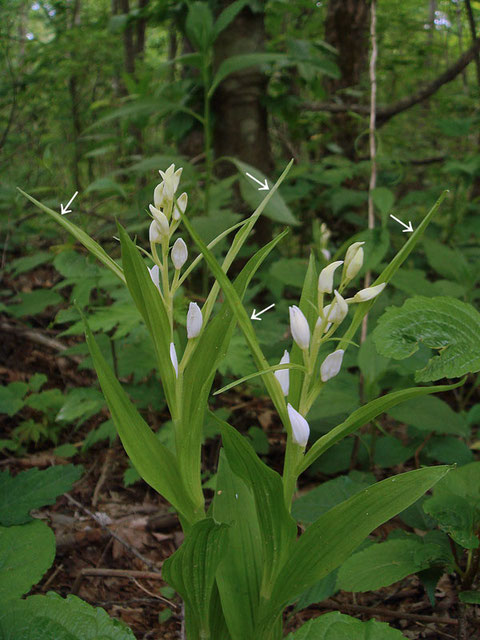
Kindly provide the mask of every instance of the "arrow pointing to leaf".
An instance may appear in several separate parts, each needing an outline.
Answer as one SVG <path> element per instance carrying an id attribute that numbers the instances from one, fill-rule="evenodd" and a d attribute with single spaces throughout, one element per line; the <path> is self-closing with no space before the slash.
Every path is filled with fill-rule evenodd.
<path id="1" fill-rule="evenodd" d="M 402 225 L 402 226 L 406 228 L 402 229 L 402 232 L 413 232 L 414 229 L 413 229 L 411 221 L 410 220 L 407 226 L 404 222 L 403 222 L 394 216 L 395 215 L 390 214 L 390 218 L 391 217 L 396 221 Z"/>
<path id="2" fill-rule="evenodd" d="M 266 177 L 264 181 L 264 182 L 259 181 L 259 180 L 247 172 L 246 171 L 246 175 L 250 178 L 254 180 L 257 184 L 262 185 L 257 189 L 260 190 L 269 190 L 269 186 Z"/>
<path id="3" fill-rule="evenodd" d="M 69 208 L 69 207 L 77 195 L 78 193 L 78 191 L 76 191 L 74 195 L 71 198 L 65 207 L 63 206 L 65 205 L 61 204 L 61 215 L 64 215 L 71 212 L 71 211 Z"/>
<path id="4" fill-rule="evenodd" d="M 264 313 L 276 305 L 274 303 L 269 306 L 261 311 L 257 313 L 256 314 L 256 310 L 254 309 L 251 316 L 251 320 L 263 320 L 259 316 Z"/>

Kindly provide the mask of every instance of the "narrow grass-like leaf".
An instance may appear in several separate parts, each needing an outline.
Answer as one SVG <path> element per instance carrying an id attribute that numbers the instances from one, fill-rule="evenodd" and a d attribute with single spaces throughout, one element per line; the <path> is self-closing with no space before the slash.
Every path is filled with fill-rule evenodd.
<path id="1" fill-rule="evenodd" d="M 47 207 L 28 194 L 17 187 L 18 191 L 62 226 L 68 231 L 82 244 L 101 262 L 107 267 L 124 283 L 125 279 L 122 268 L 108 255 L 100 245 L 96 242 L 85 232 L 79 227 L 73 223 L 64 215 L 62 215 Z"/>
<path id="2" fill-rule="evenodd" d="M 303 365 L 288 363 L 289 364 L 274 365 L 264 370 L 255 372 L 245 376 L 227 385 L 216 391 L 215 391 L 213 395 L 217 395 L 222 393 L 243 383 L 256 377 L 263 375 L 267 373 L 285 369 L 296 369 L 306 371 L 306 369 Z"/>
<path id="3" fill-rule="evenodd" d="M 377 483 L 355 495 L 328 511 L 309 527 L 297 541 L 286 562 L 276 579 L 270 603 L 265 607 L 261 629 L 268 628 L 277 617 L 287 603 L 339 566 L 373 530 L 416 501 L 448 472 L 449 466 L 439 466 L 416 470 L 395 476 Z"/>
<path id="4" fill-rule="evenodd" d="M 304 471 L 321 455 L 333 445 L 382 413 L 395 406 L 407 400 L 429 394 L 452 390 L 463 384 L 464 380 L 451 385 L 443 385 L 424 387 L 415 387 L 393 392 L 372 401 L 356 410 L 343 422 L 332 429 L 326 434 L 318 439 L 306 454 L 300 466 L 299 473 Z"/>
<path id="5" fill-rule="evenodd" d="M 85 328 L 87 342 L 107 404 L 123 445 L 131 461 L 143 479 L 175 507 L 174 508 L 191 524 L 200 517 L 202 505 L 194 505 L 185 488 L 184 483 L 179 471 L 175 455 L 161 443 L 133 405 L 104 358 L 87 324 Z"/>
<path id="6" fill-rule="evenodd" d="M 226 551 L 228 524 L 216 524 L 212 517 L 198 521 L 187 534 L 182 546 L 169 558 L 165 562 L 162 569 L 163 576 L 168 582 L 182 597 L 185 602 L 186 610 L 187 636 L 194 638 L 210 638 L 210 615 L 212 594 L 214 586 L 216 571 Z"/>

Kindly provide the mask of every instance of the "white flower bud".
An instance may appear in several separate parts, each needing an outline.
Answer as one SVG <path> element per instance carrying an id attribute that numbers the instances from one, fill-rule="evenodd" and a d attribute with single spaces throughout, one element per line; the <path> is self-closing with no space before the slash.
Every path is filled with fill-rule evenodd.
<path id="1" fill-rule="evenodd" d="M 154 205 L 157 209 L 161 209 L 164 205 L 165 201 L 164 194 L 164 185 L 163 181 L 157 185 L 154 191 Z"/>
<path id="2" fill-rule="evenodd" d="M 197 337 L 200 333 L 202 326 L 203 320 L 202 313 L 197 303 L 190 302 L 187 314 L 187 336 L 189 339 Z"/>
<path id="3" fill-rule="evenodd" d="M 177 200 L 177 204 L 174 208 L 173 212 L 172 217 L 175 221 L 179 220 L 182 214 L 184 214 L 187 206 L 188 200 L 188 196 L 185 191 Z"/>
<path id="4" fill-rule="evenodd" d="M 149 240 L 151 244 L 157 244 L 162 242 L 162 239 L 163 235 L 160 228 L 158 224 L 155 220 L 153 220 L 150 225 L 149 232 Z"/>
<path id="5" fill-rule="evenodd" d="M 154 265 L 153 267 L 148 269 L 151 278 L 156 287 L 160 290 L 160 285 L 159 278 L 160 274 L 158 265 Z"/>
<path id="6" fill-rule="evenodd" d="M 163 235 L 169 236 L 169 224 L 167 218 L 163 212 L 150 204 L 149 207 L 154 220 L 157 224 L 159 229 L 160 234 Z"/>
<path id="7" fill-rule="evenodd" d="M 310 329 L 307 320 L 301 310 L 296 306 L 289 306 L 290 325 L 292 336 L 297 345 L 302 349 L 308 349 L 310 340 Z"/>
<path id="8" fill-rule="evenodd" d="M 331 256 L 331 252 L 327 249 L 322 247 L 321 252 L 326 261 L 330 260 Z"/>
<path id="9" fill-rule="evenodd" d="M 338 349 L 326 357 L 320 368 L 321 381 L 325 382 L 334 377 L 339 373 L 342 364 L 344 353 L 344 349 Z"/>
<path id="10" fill-rule="evenodd" d="M 171 259 L 174 266 L 176 270 L 180 270 L 185 263 L 188 257 L 188 250 L 186 245 L 182 238 L 178 238 L 175 242 L 172 248 L 171 253 Z"/>
<path id="11" fill-rule="evenodd" d="M 348 248 L 345 257 L 345 263 L 344 272 L 347 280 L 351 280 L 357 275 L 361 268 L 363 264 L 364 254 L 362 246 L 366 242 L 355 242 Z"/>
<path id="12" fill-rule="evenodd" d="M 335 298 L 331 305 L 327 305 L 323 310 L 324 316 L 333 324 L 339 324 L 343 321 L 346 316 L 348 312 L 348 305 L 343 297 L 335 290 L 334 292 Z"/>
<path id="13" fill-rule="evenodd" d="M 386 283 L 381 283 L 381 284 L 363 289 L 357 292 L 353 297 L 352 302 L 364 302 L 370 300 L 374 298 L 382 292 L 386 285 Z"/>
<path id="14" fill-rule="evenodd" d="M 183 169 L 184 168 L 180 168 L 175 172 L 175 165 L 171 164 L 169 168 L 164 172 L 160 170 L 159 172 L 162 177 L 164 186 L 163 189 L 164 197 L 169 200 L 173 200 L 173 196 L 178 186 Z"/>
<path id="15" fill-rule="evenodd" d="M 318 283 L 318 293 L 332 293 L 333 287 L 333 283 L 334 273 L 337 268 L 344 262 L 342 261 L 335 261 L 324 268 L 321 272 L 319 276 Z"/>
<path id="16" fill-rule="evenodd" d="M 278 370 L 274 372 L 274 374 L 280 384 L 284 396 L 288 396 L 289 390 L 289 369 L 281 369 L 283 370 Z M 285 364 L 290 363 L 289 351 L 285 350 L 279 364 Z"/>
<path id="17" fill-rule="evenodd" d="M 288 403 L 287 409 L 292 429 L 292 438 L 294 442 L 302 447 L 305 447 L 308 441 L 310 430 L 307 420 Z"/>
<path id="18" fill-rule="evenodd" d="M 172 343 L 174 342 L 170 343 L 170 356 L 173 367 L 175 371 L 176 376 L 178 379 L 178 361 L 174 343 Z"/>

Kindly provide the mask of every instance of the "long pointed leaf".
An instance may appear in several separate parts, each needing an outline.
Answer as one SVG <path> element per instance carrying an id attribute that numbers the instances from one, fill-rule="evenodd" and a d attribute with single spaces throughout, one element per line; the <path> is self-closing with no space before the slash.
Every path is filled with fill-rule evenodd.
<path id="1" fill-rule="evenodd" d="M 429 394 L 452 390 L 463 384 L 464 380 L 451 385 L 443 385 L 424 387 L 415 387 L 393 392 L 372 401 L 351 413 L 349 417 L 343 422 L 332 429 L 326 434 L 318 439 L 307 453 L 302 462 L 299 473 L 304 471 L 321 455 L 329 448 L 342 439 L 370 421 L 382 413 L 395 406 L 412 398 L 418 397 Z"/>
<path id="2" fill-rule="evenodd" d="M 121 386 L 102 354 L 87 324 L 85 328 L 87 342 L 107 404 L 123 445 L 130 459 L 143 479 L 175 507 L 174 508 L 191 524 L 197 519 L 199 515 L 184 486 L 174 454 L 161 443 L 140 415 Z"/>
<path id="3" fill-rule="evenodd" d="M 79 227 L 70 221 L 66 216 L 62 215 L 47 207 L 37 200 L 17 187 L 18 191 L 62 226 L 68 231 L 81 243 L 101 262 L 108 268 L 124 283 L 126 281 L 121 268 L 104 250 L 101 246 L 97 243 L 84 231 Z"/>

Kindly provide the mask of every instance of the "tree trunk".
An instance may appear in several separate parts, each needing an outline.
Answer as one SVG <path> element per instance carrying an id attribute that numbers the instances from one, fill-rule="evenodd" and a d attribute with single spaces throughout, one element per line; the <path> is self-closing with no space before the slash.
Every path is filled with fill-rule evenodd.
<path id="1" fill-rule="evenodd" d="M 216 90 L 213 101 L 214 125 L 214 148 L 216 157 L 225 156 L 234 156 L 270 175 L 273 167 L 267 123 L 267 111 L 262 101 L 267 85 L 267 78 L 258 67 L 252 67 L 232 74 L 226 78 Z M 244 8 L 233 21 L 220 35 L 215 44 L 215 69 L 224 60 L 234 55 L 262 52 L 264 48 L 264 16 L 260 13 L 254 13 L 248 8 Z M 224 175 L 233 172 L 231 165 L 223 163 L 219 171 Z M 231 4 L 233 0 L 222 0 L 220 10 Z"/>
<path id="2" fill-rule="evenodd" d="M 369 44 L 368 32 L 370 17 L 370 5 L 368 0 L 329 0 L 325 26 L 325 40 L 338 50 L 338 64 L 341 74 L 339 79 L 328 78 L 325 82 L 326 89 L 332 96 L 342 91 L 342 101 L 347 104 L 353 100 L 344 90 L 358 85 L 367 67 Z M 333 122 L 328 128 L 338 133 L 336 141 L 348 157 L 355 159 L 355 142 L 360 130 L 358 120 L 352 118 L 346 113 L 332 116 Z"/>

